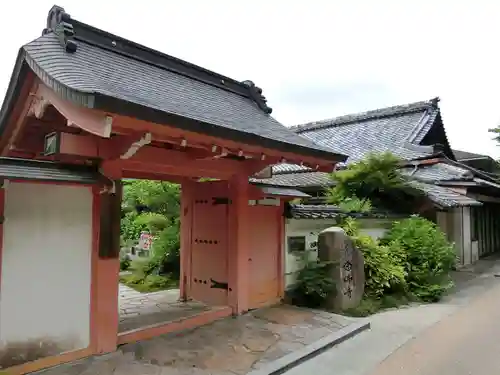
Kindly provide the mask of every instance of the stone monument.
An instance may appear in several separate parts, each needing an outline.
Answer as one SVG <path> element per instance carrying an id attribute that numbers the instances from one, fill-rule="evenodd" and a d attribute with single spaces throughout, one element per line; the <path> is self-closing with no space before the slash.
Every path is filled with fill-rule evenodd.
<path id="1" fill-rule="evenodd" d="M 365 276 L 364 271 L 364 259 L 362 253 L 354 244 L 352 240 L 341 227 L 331 227 L 324 230 L 319 234 L 318 241 L 318 260 L 332 262 L 330 269 L 330 274 L 335 283 L 336 290 L 332 295 L 327 298 L 327 307 L 336 311 L 340 311 L 346 309 L 356 307 L 361 301 L 364 291 Z"/>

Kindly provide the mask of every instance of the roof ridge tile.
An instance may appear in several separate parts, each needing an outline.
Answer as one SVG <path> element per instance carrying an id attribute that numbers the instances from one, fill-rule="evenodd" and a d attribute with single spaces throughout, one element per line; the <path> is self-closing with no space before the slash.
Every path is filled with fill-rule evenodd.
<path id="1" fill-rule="evenodd" d="M 440 98 L 436 97 L 429 100 L 410 103 L 406 104 L 380 108 L 372 110 L 344 115 L 328 119 L 291 126 L 290 128 L 297 133 L 299 133 L 331 127 L 364 121 L 412 113 L 422 111 L 432 108 L 436 108 Z"/>
<path id="2" fill-rule="evenodd" d="M 249 79 L 241 82 L 162 52 L 110 33 L 74 19 L 60 6 L 55 5 L 50 9 L 47 19 L 47 24 L 41 35 L 54 32 L 65 49 L 69 53 L 76 53 L 78 46 L 76 41 L 80 41 L 147 63 L 188 77 L 246 97 L 255 102 L 264 113 L 269 114 L 273 111 L 267 104 L 267 100 L 262 94 L 262 89 L 258 87 Z"/>

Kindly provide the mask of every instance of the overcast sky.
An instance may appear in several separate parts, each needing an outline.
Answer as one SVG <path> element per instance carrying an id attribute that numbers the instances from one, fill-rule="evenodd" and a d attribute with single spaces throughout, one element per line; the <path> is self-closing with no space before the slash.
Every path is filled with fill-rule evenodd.
<path id="1" fill-rule="evenodd" d="M 60 5 L 76 19 L 239 80 L 251 79 L 262 88 L 275 117 L 287 126 L 387 106 L 440 97 L 444 122 L 452 147 L 500 157 L 500 148 L 496 146 L 487 130 L 500 123 L 500 2 L 493 0 L 398 0 L 346 0 L 342 1 L 332 0 L 254 0 L 250 1 L 208 0 L 160 0 L 123 1 L 107 0 L 95 1 L 58 0 Z M 40 36 L 45 25 L 47 14 L 54 0 L 25 0 L 0 2 L 2 55 L 0 62 L 0 91 L 3 98 L 20 45 Z"/>

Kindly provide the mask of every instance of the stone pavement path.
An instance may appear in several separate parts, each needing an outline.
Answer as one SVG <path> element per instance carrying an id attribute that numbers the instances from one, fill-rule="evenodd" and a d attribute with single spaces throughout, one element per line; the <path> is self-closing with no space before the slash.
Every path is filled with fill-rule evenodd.
<path id="1" fill-rule="evenodd" d="M 409 375 L 425 374 L 430 375 L 491 375 L 500 373 L 500 362 L 498 340 L 500 333 L 500 326 L 498 322 L 500 318 L 500 282 L 496 285 L 454 314 L 445 318 L 402 346 L 380 364 L 376 368 L 370 375 L 384 375 L 388 374 Z"/>
<path id="2" fill-rule="evenodd" d="M 209 310 L 210 308 L 202 303 L 194 301 L 184 302 L 179 302 L 179 289 L 166 290 L 152 293 L 140 293 L 125 285 L 119 284 L 119 312 L 120 316 L 119 331 L 124 332 L 138 328 L 159 323 L 175 320 Z"/>
<path id="3" fill-rule="evenodd" d="M 145 341 L 121 346 L 117 352 L 108 355 L 86 359 L 68 365 L 64 365 L 38 373 L 45 375 L 196 375 L 232 375 L 245 374 L 266 364 L 316 341 L 353 323 L 355 319 L 319 311 L 298 308 L 286 305 L 260 309 L 243 316 L 226 318 L 205 326 L 175 334 L 169 334 Z"/>
<path id="4" fill-rule="evenodd" d="M 500 283 L 500 260 L 497 256 L 480 260 L 477 264 L 462 271 L 453 273 L 455 284 L 455 289 L 438 304 L 415 305 L 405 308 L 386 311 L 370 317 L 371 328 L 353 338 L 348 340 L 288 371 L 286 375 L 301 375 L 305 374 L 324 375 L 369 375 L 378 365 L 402 346 L 415 340 L 423 333 L 470 306 L 481 296 L 496 297 L 494 290 Z M 460 342 L 454 342 L 453 335 L 460 333 L 465 326 L 459 324 L 454 326 L 448 338 L 450 342 L 442 345 L 444 349 L 436 348 L 436 342 L 431 340 L 424 342 L 425 350 L 428 345 L 435 350 L 436 355 L 441 356 L 444 352 Z M 484 342 L 476 346 L 475 350 L 481 350 L 485 347 L 483 354 L 491 353 L 490 349 L 498 350 L 498 344 Z M 467 324 L 479 328 L 483 324 L 492 321 L 475 315 Z M 399 374 L 403 375 L 404 371 L 398 368 L 396 372 L 390 372 L 388 368 L 383 368 L 380 373 L 388 375 Z M 494 323 L 491 330 L 492 337 L 498 337 L 497 327 Z M 447 370 L 454 375 L 461 374 L 454 368 L 450 365 Z M 471 355 L 470 348 L 467 354 L 460 353 L 465 358 Z M 408 364 L 416 364 L 418 360 L 410 359 Z M 419 374 L 426 375 L 433 374 L 422 370 Z M 498 320 L 495 314 L 490 312 L 491 318 Z M 481 374 L 478 369 L 469 374 Z M 500 374 L 499 370 L 488 374 Z M 496 364 L 493 359 L 487 364 Z M 443 375 L 448 373 L 437 371 Z M 422 363 L 427 362 L 426 357 Z"/>

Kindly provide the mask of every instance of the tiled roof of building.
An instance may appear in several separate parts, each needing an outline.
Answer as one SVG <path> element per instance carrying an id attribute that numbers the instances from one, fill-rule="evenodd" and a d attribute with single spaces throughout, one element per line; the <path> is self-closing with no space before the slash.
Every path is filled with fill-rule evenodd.
<path id="1" fill-rule="evenodd" d="M 62 165 L 52 162 L 28 160 L 2 157 L 0 160 L 0 178 L 4 179 L 27 180 L 31 180 L 55 182 L 69 182 L 87 184 L 92 184 L 98 181 L 100 176 L 97 170 L 90 167 L 71 165 Z"/>
<path id="2" fill-rule="evenodd" d="M 417 168 L 401 168 L 402 174 L 410 178 L 410 185 L 421 191 L 434 203 L 444 208 L 448 208 L 462 206 L 467 206 L 480 205 L 481 203 L 462 194 L 456 192 L 444 186 L 438 186 L 439 182 L 450 181 L 454 181 L 466 179 L 473 181 L 473 175 L 467 170 L 443 163 L 421 166 Z M 259 180 L 260 183 L 278 186 L 286 186 L 298 188 L 315 187 L 322 188 L 335 185 L 327 173 L 317 172 L 300 172 L 298 173 L 285 173 L 277 174 L 268 179 Z"/>
<path id="3" fill-rule="evenodd" d="M 435 163 L 437 164 L 419 166 L 418 168 L 410 167 L 402 168 L 401 171 L 403 175 L 414 178 L 418 180 L 435 183 L 438 183 L 444 181 L 457 181 L 472 180 L 474 174 L 469 170 L 465 168 L 461 168 L 458 166 L 445 163 Z"/>
<path id="4" fill-rule="evenodd" d="M 295 132 L 337 152 L 341 152 L 349 157 L 349 162 L 359 160 L 371 152 L 390 152 L 403 159 L 408 160 L 432 154 L 434 150 L 430 147 L 421 146 L 421 143 L 437 119 L 440 114 L 437 98 L 431 100 L 384 108 L 361 113 L 342 116 L 331 119 L 309 123 L 292 127 Z"/>
<path id="5" fill-rule="evenodd" d="M 343 154 L 348 155 L 348 163 L 361 159 L 371 152 L 390 152 L 404 160 L 424 159 L 436 154 L 436 149 L 422 144 L 436 121 L 441 121 L 437 98 L 428 101 L 424 101 L 354 114 L 292 127 L 299 134 Z M 438 186 L 439 182 L 472 180 L 475 174 L 465 167 L 455 164 L 442 162 L 429 165 L 410 166 L 400 169 L 402 173 L 411 179 L 413 186 L 424 193 L 433 202 L 443 207 L 451 207 L 473 205 L 480 205 L 481 203 L 443 186 Z M 329 186 L 333 184 L 328 174 L 316 172 L 298 165 L 281 164 L 273 166 L 273 177 L 262 181 L 264 183 L 298 187 Z"/>
<path id="6" fill-rule="evenodd" d="M 421 191 L 434 203 L 444 208 L 450 208 L 464 206 L 478 206 L 482 205 L 482 203 L 474 199 L 454 191 L 448 188 L 430 183 L 426 183 L 415 180 L 411 180 L 410 184 Z"/>
<path id="7" fill-rule="evenodd" d="M 489 156 L 465 151 L 457 150 L 454 149 L 452 150 L 455 156 L 458 161 L 464 160 L 479 159 L 487 159 L 491 157 Z"/>
<path id="8" fill-rule="evenodd" d="M 271 111 L 261 90 L 250 81 L 240 82 L 87 25 L 70 17 L 62 8 L 56 6 L 51 9 L 43 36 L 22 47 L 20 51 L 7 97 L 0 113 L 0 127 L 4 123 L 11 106 L 16 87 L 23 78 L 20 73 L 27 71 L 23 67 L 27 64 L 43 82 L 62 97 L 78 105 L 128 116 L 219 137 L 309 156 L 315 156 L 334 161 L 346 159 L 331 150 L 295 133 L 270 116 Z"/>
<path id="9" fill-rule="evenodd" d="M 438 106 L 438 97 L 430 100 L 395 106 L 308 123 L 291 127 L 296 133 L 335 151 L 348 156 L 347 163 L 354 162 L 361 159 L 370 153 L 390 152 L 404 160 L 410 160 L 424 157 L 434 154 L 436 150 L 431 146 L 422 144 L 427 134 L 436 122 L 440 121 L 440 110 Z M 287 173 L 307 169 L 306 167 L 288 164 L 273 165 L 273 174 Z"/>
<path id="10" fill-rule="evenodd" d="M 383 218 L 390 216 L 396 216 L 390 213 L 384 212 L 371 212 L 363 213 L 357 212 L 347 213 L 341 210 L 339 207 L 331 205 L 313 205 L 291 204 L 290 207 L 290 217 L 296 219 L 324 219 L 339 218 L 343 216 L 358 217 Z"/>
<path id="11" fill-rule="evenodd" d="M 337 206 L 322 204 L 290 204 L 290 217 L 294 219 L 332 219 L 349 216 L 349 217 L 366 218 L 377 218 L 396 217 L 401 216 L 390 212 L 375 211 L 367 212 L 344 212 Z"/>
<path id="12" fill-rule="evenodd" d="M 251 179 L 251 182 L 257 182 L 261 184 L 266 184 L 274 186 L 282 186 L 299 188 L 316 187 L 325 187 L 332 186 L 333 183 L 328 173 L 320 172 L 304 172 L 303 171 L 296 173 L 288 173 L 274 174 L 271 178 L 263 179 Z"/>

